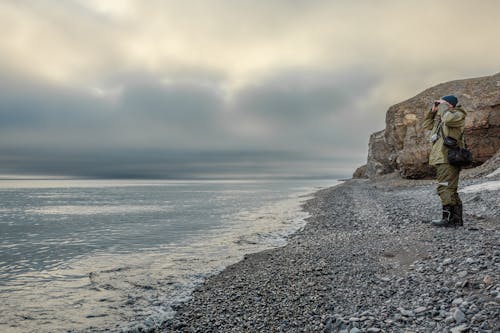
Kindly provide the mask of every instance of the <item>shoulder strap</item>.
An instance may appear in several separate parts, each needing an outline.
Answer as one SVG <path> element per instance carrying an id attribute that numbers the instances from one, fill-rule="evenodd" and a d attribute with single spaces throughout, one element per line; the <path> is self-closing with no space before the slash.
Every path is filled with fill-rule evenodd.
<path id="1" fill-rule="evenodd" d="M 441 119 L 440 119 L 438 124 L 437 133 L 439 133 L 442 137 L 444 139 L 443 127 L 443 123 Z"/>

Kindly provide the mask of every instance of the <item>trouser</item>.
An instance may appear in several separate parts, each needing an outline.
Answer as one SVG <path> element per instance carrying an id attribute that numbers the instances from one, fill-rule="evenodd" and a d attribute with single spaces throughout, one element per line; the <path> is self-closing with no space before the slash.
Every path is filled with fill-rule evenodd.
<path id="1" fill-rule="evenodd" d="M 436 165 L 437 177 L 438 185 L 437 192 L 441 200 L 442 206 L 449 205 L 461 205 L 462 203 L 457 191 L 458 189 L 458 183 L 459 179 L 460 167 L 455 166 L 445 163 Z"/>

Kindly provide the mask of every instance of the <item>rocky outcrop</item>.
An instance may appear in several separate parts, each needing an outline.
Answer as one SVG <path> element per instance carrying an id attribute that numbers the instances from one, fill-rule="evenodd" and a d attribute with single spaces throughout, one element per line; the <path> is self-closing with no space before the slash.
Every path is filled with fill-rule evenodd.
<path id="1" fill-rule="evenodd" d="M 430 133 L 422 128 L 423 119 L 433 100 L 448 94 L 453 94 L 457 96 L 460 103 L 468 113 L 466 120 L 465 131 L 466 141 L 473 154 L 474 166 L 482 164 L 495 154 L 500 148 L 500 73 L 491 76 L 447 82 L 428 89 L 410 99 L 390 107 L 386 114 L 386 129 L 370 135 L 369 150 L 365 175 L 371 178 L 397 170 L 404 178 L 424 178 L 433 174 L 433 170 L 428 165 L 428 159 L 430 148 L 428 140 Z"/>
<path id="2" fill-rule="evenodd" d="M 369 143 L 368 160 L 366 167 L 366 175 L 371 178 L 375 176 L 389 173 L 394 171 L 394 167 L 393 163 L 388 163 L 386 162 L 394 158 L 391 147 L 387 142 L 385 135 L 385 130 L 373 133 L 370 137 Z"/>
<path id="3" fill-rule="evenodd" d="M 461 178 L 471 178 L 488 177 L 492 177 L 496 175 L 500 175 L 500 148 L 495 155 L 482 165 L 472 169 L 468 169 L 461 173 Z"/>
<path id="4" fill-rule="evenodd" d="M 366 169 L 367 165 L 366 164 L 357 168 L 353 174 L 353 178 L 359 179 L 364 178 L 368 178 L 366 173 Z"/>

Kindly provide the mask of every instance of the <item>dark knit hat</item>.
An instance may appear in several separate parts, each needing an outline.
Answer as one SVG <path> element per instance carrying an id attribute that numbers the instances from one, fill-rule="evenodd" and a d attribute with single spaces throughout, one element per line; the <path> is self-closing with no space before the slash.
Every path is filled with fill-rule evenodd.
<path id="1" fill-rule="evenodd" d="M 443 96 L 441 99 L 446 101 L 455 107 L 457 105 L 458 101 L 457 97 L 456 97 L 453 95 L 446 95 L 448 96 Z"/>

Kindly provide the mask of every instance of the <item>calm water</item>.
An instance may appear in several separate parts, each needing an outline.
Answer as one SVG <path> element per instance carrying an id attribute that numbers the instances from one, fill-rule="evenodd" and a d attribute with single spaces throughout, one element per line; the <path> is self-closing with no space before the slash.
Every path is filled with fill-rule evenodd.
<path id="1" fill-rule="evenodd" d="M 300 210 L 300 204 L 317 188 L 336 184 L 335 180 L 225 181 L 134 181 L 112 180 L 0 180 L 0 332 L 34 332 L 99 331 L 107 328 L 113 331 L 127 330 L 140 325 L 152 327 L 174 314 L 169 306 L 188 298 L 193 288 L 206 277 L 241 259 L 244 254 L 284 245 L 286 236 L 303 225 L 306 214 Z"/>

